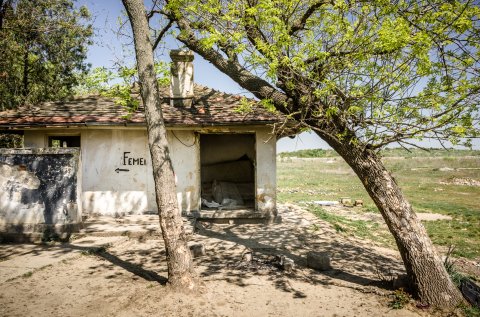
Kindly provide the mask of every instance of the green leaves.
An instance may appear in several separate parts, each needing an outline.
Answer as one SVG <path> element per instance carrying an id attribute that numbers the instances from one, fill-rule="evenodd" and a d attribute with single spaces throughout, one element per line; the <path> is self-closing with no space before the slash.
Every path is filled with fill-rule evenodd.
<path id="1" fill-rule="evenodd" d="M 411 30 L 408 23 L 404 19 L 400 18 L 394 19 L 388 17 L 382 22 L 378 31 L 378 38 L 374 45 L 378 50 L 389 51 L 395 51 L 403 48 L 408 45 L 411 40 Z"/>
<path id="2" fill-rule="evenodd" d="M 267 80 L 282 93 L 292 100 L 291 115 L 304 124 L 323 129 L 339 129 L 335 133 L 375 148 L 380 148 L 392 142 L 400 142 L 415 138 L 457 139 L 478 133 L 479 126 L 480 48 L 479 6 L 463 1 L 398 1 L 393 3 L 387 0 L 361 1 L 317 1 L 269 0 L 247 1 L 242 0 L 178 1 L 169 2 L 194 28 L 194 33 L 205 46 L 226 54 L 233 52 L 228 58 L 236 58 L 241 65 L 255 75 Z M 285 111 L 284 104 L 264 95 L 269 104 Z"/>
<path id="3" fill-rule="evenodd" d="M 89 66 L 85 63 L 87 47 L 91 42 L 92 28 L 89 24 L 90 13 L 86 7 L 75 8 L 72 1 L 66 0 L 13 0 L 5 3 L 0 10 L 2 21 L 0 29 L 0 109 L 14 108 L 22 104 L 32 104 L 49 100 L 56 100 L 68 97 L 72 94 L 72 87 L 76 85 L 78 77 L 76 73 L 82 74 L 86 72 Z"/>
<path id="4" fill-rule="evenodd" d="M 74 88 L 77 95 L 99 94 L 103 96 L 114 98 L 115 102 L 119 105 L 126 108 L 130 114 L 125 118 L 129 118 L 132 113 L 137 110 L 140 103 L 138 87 L 138 76 L 136 66 L 129 67 L 121 64 L 115 71 L 109 70 L 104 67 L 95 68 L 87 74 L 80 77 L 78 82 L 82 83 Z M 164 62 L 156 62 L 154 68 L 159 86 L 165 86 L 169 84 L 170 73 L 168 65 Z"/>

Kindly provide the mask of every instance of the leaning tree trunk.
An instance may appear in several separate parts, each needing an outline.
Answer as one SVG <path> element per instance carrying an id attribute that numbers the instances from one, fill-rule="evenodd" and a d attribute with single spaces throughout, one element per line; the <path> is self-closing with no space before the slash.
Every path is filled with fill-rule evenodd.
<path id="1" fill-rule="evenodd" d="M 391 174 L 387 170 L 378 156 L 373 151 L 360 149 L 351 145 L 345 144 L 328 136 L 317 133 L 336 151 L 341 155 L 359 177 L 367 191 L 380 211 L 390 231 L 394 237 L 405 266 L 414 294 L 421 301 L 437 307 L 449 308 L 458 305 L 463 299 L 461 294 L 451 280 L 426 231 Z"/>
<path id="2" fill-rule="evenodd" d="M 145 109 L 145 115 L 147 123 L 148 139 L 152 161 L 157 205 L 162 233 L 166 248 L 168 269 L 168 280 L 171 285 L 191 289 L 195 287 L 195 276 L 190 251 L 187 245 L 187 241 L 180 212 L 177 204 L 175 180 L 173 169 L 169 154 L 166 130 L 163 119 L 160 97 L 154 69 L 154 63 L 152 47 L 149 37 L 149 29 L 142 0 L 123 0 L 133 31 L 138 72 L 140 81 L 141 95 Z"/>

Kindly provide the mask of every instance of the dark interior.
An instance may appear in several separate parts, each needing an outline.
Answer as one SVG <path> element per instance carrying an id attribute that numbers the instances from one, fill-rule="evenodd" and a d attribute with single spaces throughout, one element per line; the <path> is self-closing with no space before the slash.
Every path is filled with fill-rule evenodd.
<path id="1" fill-rule="evenodd" d="M 80 136 L 49 136 L 48 139 L 48 146 L 51 147 L 80 147 Z"/>
<path id="2" fill-rule="evenodd" d="M 200 138 L 201 174 L 202 187 L 201 192 L 203 209 L 232 209 L 255 208 L 255 134 L 202 134 Z"/>

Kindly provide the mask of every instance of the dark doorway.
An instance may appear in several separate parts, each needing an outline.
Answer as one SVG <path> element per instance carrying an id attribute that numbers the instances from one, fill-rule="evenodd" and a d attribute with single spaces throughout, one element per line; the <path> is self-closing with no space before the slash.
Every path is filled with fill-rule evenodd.
<path id="1" fill-rule="evenodd" d="M 202 134 L 200 137 L 200 149 L 201 177 L 202 187 L 201 191 L 202 201 L 202 207 L 207 209 L 212 208 L 232 209 L 255 208 L 255 134 Z"/>

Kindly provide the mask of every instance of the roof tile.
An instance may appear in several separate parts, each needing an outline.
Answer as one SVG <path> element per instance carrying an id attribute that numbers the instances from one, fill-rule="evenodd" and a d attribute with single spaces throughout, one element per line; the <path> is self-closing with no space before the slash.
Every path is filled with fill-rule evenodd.
<path id="1" fill-rule="evenodd" d="M 128 111 L 123 107 L 115 103 L 114 99 L 98 95 L 92 95 L 83 97 L 77 97 L 69 101 L 55 102 L 47 102 L 31 106 L 24 106 L 17 109 L 0 112 L 0 127 L 25 127 L 39 125 L 82 125 L 86 124 L 97 125 L 145 124 L 144 109 L 142 105 L 133 113 L 129 116 Z M 162 103 L 163 116 L 167 126 L 202 126 L 273 123 L 280 121 L 280 116 L 268 111 L 260 105 L 253 106 L 251 111 L 244 113 L 238 111 L 242 97 L 221 92 L 199 85 L 195 85 L 195 98 L 192 106 L 188 108 L 184 107 L 174 107 L 169 105 L 169 98 L 165 97 Z M 168 96 L 168 88 L 162 88 L 162 96 Z"/>

